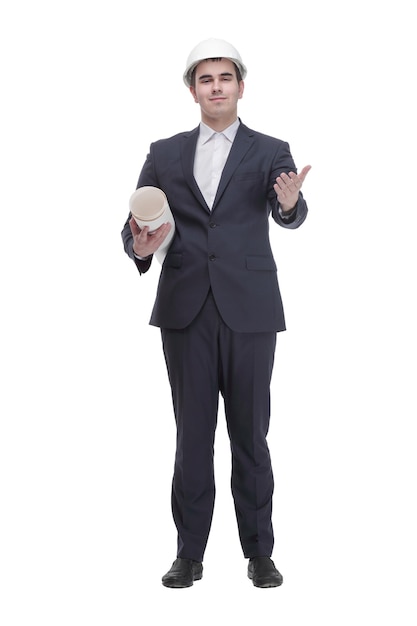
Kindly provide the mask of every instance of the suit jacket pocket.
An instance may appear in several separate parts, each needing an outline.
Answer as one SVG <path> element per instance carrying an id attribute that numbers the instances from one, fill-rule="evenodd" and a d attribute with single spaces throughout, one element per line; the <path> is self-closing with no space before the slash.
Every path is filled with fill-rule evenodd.
<path id="1" fill-rule="evenodd" d="M 168 252 L 165 259 L 164 263 L 164 267 L 168 267 L 176 269 L 179 269 L 182 265 L 183 256 L 182 253 L 180 253 Z"/>
<path id="2" fill-rule="evenodd" d="M 267 271 L 276 271 L 276 265 L 273 257 L 269 256 L 246 256 L 246 266 L 248 270 Z"/>

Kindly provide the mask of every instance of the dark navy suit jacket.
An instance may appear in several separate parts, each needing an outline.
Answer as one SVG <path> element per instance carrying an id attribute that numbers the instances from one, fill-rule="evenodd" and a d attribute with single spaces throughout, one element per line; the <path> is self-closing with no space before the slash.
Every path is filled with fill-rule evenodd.
<path id="1" fill-rule="evenodd" d="M 246 332 L 285 331 L 284 313 L 277 278 L 277 270 L 269 239 L 269 216 L 283 227 L 294 229 L 302 224 L 307 214 L 307 205 L 301 194 L 295 209 L 288 217 L 281 217 L 274 188 L 275 178 L 283 172 L 296 171 L 288 144 L 280 140 L 251 130 L 241 123 L 223 171 L 212 209 L 208 207 L 193 176 L 193 164 L 199 128 L 152 143 L 136 187 L 155 186 L 164 191 L 175 220 L 176 232 L 163 264 L 150 323 L 163 328 L 181 329 L 189 325 L 201 309 L 210 288 L 224 322 L 234 331 Z M 125 250 L 134 261 L 140 273 L 148 271 L 153 258 L 142 262 L 133 255 L 133 240 L 127 220 L 122 233 Z"/>

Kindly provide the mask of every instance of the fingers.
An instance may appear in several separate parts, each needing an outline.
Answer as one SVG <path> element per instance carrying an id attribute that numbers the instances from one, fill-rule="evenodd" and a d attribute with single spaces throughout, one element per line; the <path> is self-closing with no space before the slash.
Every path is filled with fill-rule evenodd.
<path id="1" fill-rule="evenodd" d="M 280 176 L 276 178 L 276 184 L 278 188 L 284 195 L 293 193 L 299 191 L 297 190 L 302 186 L 298 179 L 297 175 L 293 171 L 288 174 L 284 172 Z"/>
<path id="2" fill-rule="evenodd" d="M 294 189 L 298 189 L 301 187 L 301 183 L 299 179 L 298 175 L 291 171 L 288 175 L 284 173 L 282 176 L 287 186 L 291 188 L 291 191 L 294 191 Z"/>
<path id="3" fill-rule="evenodd" d="M 171 228 L 171 224 L 167 222 L 167 223 L 163 224 L 154 231 L 150 232 L 152 233 L 147 232 L 148 241 L 156 250 L 162 243 L 165 239 L 169 232 Z"/>
<path id="4" fill-rule="evenodd" d="M 133 248 L 135 254 L 145 257 L 156 252 L 156 251 L 161 245 L 167 236 L 171 228 L 171 223 L 165 223 L 150 233 L 148 225 L 140 229 L 138 226 L 136 231 L 135 225 L 131 224 L 132 234 L 135 230 Z"/>
<path id="5" fill-rule="evenodd" d="M 301 187 L 307 175 L 312 166 L 308 165 L 303 168 L 299 174 L 292 172 L 288 174 L 284 172 L 276 179 L 276 183 L 281 191 L 291 193 L 298 191 Z"/>
<path id="6" fill-rule="evenodd" d="M 133 216 L 132 216 L 129 221 L 129 223 L 132 234 L 134 237 L 140 234 L 141 230 L 137 224 Z"/>
<path id="7" fill-rule="evenodd" d="M 298 175 L 298 177 L 301 181 L 301 185 L 303 183 L 307 175 L 311 168 L 311 165 L 308 165 L 304 167 Z"/>

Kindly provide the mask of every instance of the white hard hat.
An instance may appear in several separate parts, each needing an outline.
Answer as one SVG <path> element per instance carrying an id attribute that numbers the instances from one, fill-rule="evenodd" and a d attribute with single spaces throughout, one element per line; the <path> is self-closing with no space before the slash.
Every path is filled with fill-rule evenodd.
<path id="1" fill-rule="evenodd" d="M 246 77 L 247 70 L 241 59 L 239 52 L 229 43 L 220 39 L 211 38 L 201 42 L 195 46 L 189 55 L 187 60 L 186 69 L 183 75 L 183 79 L 187 87 L 190 87 L 191 83 L 192 72 L 201 61 L 212 58 L 225 58 L 229 59 L 237 65 L 241 74 L 242 79 Z"/>

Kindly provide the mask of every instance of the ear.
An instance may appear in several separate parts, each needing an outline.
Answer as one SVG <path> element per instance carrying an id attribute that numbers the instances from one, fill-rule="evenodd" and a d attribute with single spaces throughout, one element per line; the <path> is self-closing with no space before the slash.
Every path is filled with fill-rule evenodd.
<path id="1" fill-rule="evenodd" d="M 241 99 L 243 95 L 244 89 L 244 82 L 242 79 L 239 83 L 239 85 L 238 98 Z"/>
<path id="2" fill-rule="evenodd" d="M 198 103 L 198 99 L 197 97 L 195 88 L 192 86 L 191 85 L 189 89 L 193 97 L 195 102 Z"/>

